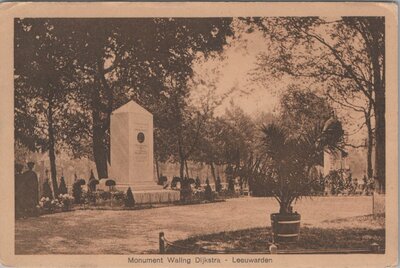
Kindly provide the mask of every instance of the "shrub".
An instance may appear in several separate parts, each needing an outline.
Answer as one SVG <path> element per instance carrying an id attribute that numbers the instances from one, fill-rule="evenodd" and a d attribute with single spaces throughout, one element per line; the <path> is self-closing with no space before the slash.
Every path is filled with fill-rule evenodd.
<path id="1" fill-rule="evenodd" d="M 129 187 L 126 193 L 125 203 L 125 207 L 134 207 L 135 203 L 135 202 L 131 188 Z"/>
<path id="2" fill-rule="evenodd" d="M 371 177 L 371 179 L 368 179 L 364 174 L 363 181 L 362 189 L 365 194 L 368 195 L 372 194 L 374 187 L 374 181 Z"/>
<path id="3" fill-rule="evenodd" d="M 325 179 L 322 173 L 321 172 L 318 176 L 318 180 L 317 178 L 316 183 L 311 185 L 312 189 L 312 193 L 315 195 L 324 195 L 325 189 L 326 184 Z"/>
<path id="4" fill-rule="evenodd" d="M 57 197 L 59 198 L 51 199 L 47 197 L 42 197 L 39 201 L 39 203 L 37 207 L 41 213 L 52 213 L 57 210 L 61 209 L 62 211 L 66 211 L 71 210 L 73 201 L 73 197 L 67 194 L 61 194 Z"/>
<path id="5" fill-rule="evenodd" d="M 89 181 L 92 180 L 96 179 L 94 175 L 93 171 L 91 168 L 90 174 Z"/>
<path id="6" fill-rule="evenodd" d="M 113 190 L 112 189 L 116 184 L 116 182 L 115 181 L 111 179 L 107 179 L 105 183 L 105 185 L 109 187 L 109 191 Z"/>
<path id="7" fill-rule="evenodd" d="M 354 181 L 352 177 L 352 174 L 349 174 L 346 179 L 345 184 L 345 190 L 346 190 L 348 194 L 353 195 L 355 194 L 358 186 L 358 184 L 356 180 Z"/>
<path id="8" fill-rule="evenodd" d="M 201 187 L 201 182 L 199 178 L 200 177 L 196 177 L 195 182 L 195 188 L 198 189 Z"/>
<path id="9" fill-rule="evenodd" d="M 67 194 L 67 189 L 66 184 L 64 178 L 64 176 L 61 176 L 59 188 L 59 193 L 62 194 Z"/>
<path id="10" fill-rule="evenodd" d="M 57 199 L 53 199 L 53 200 L 48 197 L 42 197 L 39 202 L 39 204 L 38 206 L 40 210 L 45 213 L 50 213 L 54 212 L 57 208 L 62 208 L 63 206 L 63 204 Z"/>
<path id="11" fill-rule="evenodd" d="M 192 200 L 199 201 L 201 201 L 205 200 L 205 193 L 204 189 L 198 188 L 200 189 L 197 189 L 195 188 L 192 194 Z"/>
<path id="12" fill-rule="evenodd" d="M 67 194 L 60 194 L 58 198 L 59 201 L 62 205 L 62 209 L 63 211 L 67 211 L 71 210 L 74 199 L 73 197 Z"/>
<path id="13" fill-rule="evenodd" d="M 192 178 L 188 178 L 188 182 L 191 186 L 192 185 L 196 183 L 195 181 L 196 180 Z"/>
<path id="14" fill-rule="evenodd" d="M 112 196 L 114 197 L 112 198 L 118 201 L 124 200 L 125 198 L 125 193 L 122 191 L 115 191 Z"/>
<path id="15" fill-rule="evenodd" d="M 165 181 L 166 183 L 167 181 L 168 180 L 166 176 L 161 175 L 158 180 L 158 185 L 164 185 Z"/>
<path id="16" fill-rule="evenodd" d="M 226 189 L 222 189 L 220 193 L 218 193 L 218 197 L 224 199 L 233 198 L 237 198 L 241 195 L 237 192 L 232 192 Z"/>
<path id="17" fill-rule="evenodd" d="M 78 181 L 77 179 L 75 183 L 79 184 L 81 186 L 85 185 L 86 183 L 84 179 L 78 179 Z"/>
<path id="18" fill-rule="evenodd" d="M 43 184 L 43 194 L 42 196 L 46 198 L 53 199 L 53 195 L 52 190 L 49 183 L 49 182 L 47 178 Z"/>
<path id="19" fill-rule="evenodd" d="M 232 192 L 236 191 L 235 190 L 235 187 L 234 178 L 232 177 L 230 177 L 228 181 L 228 190 Z"/>
<path id="20" fill-rule="evenodd" d="M 181 187 L 180 194 L 181 201 L 186 202 L 190 201 L 192 196 L 192 190 L 188 179 L 185 179 L 181 181 Z"/>
<path id="21" fill-rule="evenodd" d="M 209 184 L 209 180 L 207 178 L 206 182 L 207 186 L 206 184 L 205 191 L 205 199 L 209 201 L 212 201 L 213 197 L 213 195 L 211 187 Z"/>
<path id="22" fill-rule="evenodd" d="M 93 192 L 96 191 L 96 185 L 100 184 L 99 183 L 99 181 L 97 179 L 93 178 L 89 180 L 88 185 L 88 189 Z"/>
<path id="23" fill-rule="evenodd" d="M 222 188 L 221 180 L 219 176 L 218 176 L 216 180 L 216 186 L 215 184 L 216 190 L 216 192 L 219 192 L 217 193 L 221 192 Z"/>
<path id="24" fill-rule="evenodd" d="M 90 204 L 90 203 L 92 204 L 96 204 L 97 199 L 97 195 L 96 192 L 90 190 L 88 191 L 84 194 L 83 193 L 82 199 L 85 199 L 84 202 Z"/>
<path id="25" fill-rule="evenodd" d="M 100 191 L 99 194 L 99 198 L 101 198 L 103 200 L 109 200 L 111 197 L 111 193 L 106 191 Z"/>
<path id="26" fill-rule="evenodd" d="M 328 184 L 330 188 L 330 193 L 333 195 L 335 195 L 343 193 L 345 189 L 345 181 L 343 177 L 343 172 L 341 171 L 333 170 L 329 172 L 329 173 L 326 177 L 326 181 Z"/>
<path id="27" fill-rule="evenodd" d="M 76 204 L 81 204 L 83 200 L 82 199 L 82 193 L 81 182 L 82 181 L 78 180 L 73 184 L 72 193 L 72 195 Z"/>
<path id="28" fill-rule="evenodd" d="M 177 183 L 181 181 L 180 177 L 173 177 L 173 178 L 171 182 L 171 188 L 176 188 L 177 187 Z"/>

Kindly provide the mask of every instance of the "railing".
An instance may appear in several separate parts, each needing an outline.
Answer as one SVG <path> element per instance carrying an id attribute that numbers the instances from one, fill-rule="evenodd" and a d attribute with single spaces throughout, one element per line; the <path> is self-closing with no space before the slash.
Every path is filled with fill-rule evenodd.
<path id="1" fill-rule="evenodd" d="M 378 246 L 380 245 L 376 243 L 371 244 L 369 248 L 340 249 L 277 249 L 276 245 L 272 244 L 269 247 L 262 251 L 254 251 L 235 249 L 228 249 L 222 250 L 210 249 L 205 247 L 199 246 L 188 247 L 182 246 L 170 241 L 165 238 L 164 232 L 159 232 L 159 254 L 167 254 L 169 249 L 174 249 L 179 250 L 179 253 L 216 254 L 369 254 L 382 254 L 386 251 Z"/>

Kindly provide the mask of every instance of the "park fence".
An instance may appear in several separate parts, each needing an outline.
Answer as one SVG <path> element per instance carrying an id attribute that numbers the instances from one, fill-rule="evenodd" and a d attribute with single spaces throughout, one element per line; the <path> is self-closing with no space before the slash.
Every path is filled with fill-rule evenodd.
<path id="1" fill-rule="evenodd" d="M 349 249 L 345 248 L 323 249 L 278 249 L 275 245 L 271 245 L 263 251 L 257 251 L 238 249 L 226 249 L 222 250 L 212 249 L 202 246 L 194 245 L 190 247 L 186 246 L 180 245 L 165 238 L 164 232 L 159 232 L 159 253 L 162 254 L 384 254 L 385 250 L 379 247 L 378 243 L 372 243 L 369 248 L 353 248 Z"/>

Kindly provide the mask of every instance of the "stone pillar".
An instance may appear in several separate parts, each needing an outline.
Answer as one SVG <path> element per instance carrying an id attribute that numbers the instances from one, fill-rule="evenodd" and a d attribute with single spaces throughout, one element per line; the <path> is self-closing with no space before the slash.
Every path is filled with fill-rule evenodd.
<path id="1" fill-rule="evenodd" d="M 117 186 L 132 187 L 133 190 L 141 190 L 160 189 L 154 176 L 153 151 L 153 115 L 135 102 L 131 101 L 114 111 L 111 115 L 111 142 L 110 177 L 116 181 Z"/>

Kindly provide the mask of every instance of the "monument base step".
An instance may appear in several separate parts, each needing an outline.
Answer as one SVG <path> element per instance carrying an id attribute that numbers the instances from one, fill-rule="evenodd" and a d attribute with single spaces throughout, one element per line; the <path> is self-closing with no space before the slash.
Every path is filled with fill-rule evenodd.
<path id="1" fill-rule="evenodd" d="M 118 180 L 113 180 L 116 182 L 116 186 L 113 186 L 113 188 L 123 191 L 126 191 L 130 186 L 132 191 L 138 191 L 157 190 L 163 190 L 163 186 L 158 185 L 155 181 L 149 181 L 130 183 L 119 183 Z M 104 184 L 109 179 L 105 178 L 99 181 L 99 183 L 96 188 L 102 190 L 107 190 L 110 188 Z"/>
<path id="2" fill-rule="evenodd" d="M 114 189 L 121 191 L 125 193 L 130 186 L 135 200 L 135 203 L 140 204 L 148 204 L 167 203 L 171 203 L 180 200 L 180 191 L 174 190 L 169 190 L 163 189 L 163 186 L 158 185 L 153 181 L 148 181 L 132 184 L 120 184 L 116 181 L 116 186 L 113 186 Z M 101 179 L 99 184 L 96 188 L 99 190 L 109 191 L 109 187 L 105 186 L 105 181 L 108 179 Z"/>
<path id="3" fill-rule="evenodd" d="M 170 203 L 181 200 L 180 199 L 180 193 L 179 191 L 171 190 L 150 190 L 146 191 L 133 191 L 133 194 L 135 201 L 136 204 L 153 204 L 166 203 Z"/>
<path id="4" fill-rule="evenodd" d="M 132 185 L 122 184 L 118 184 L 114 187 L 118 190 L 126 192 L 129 187 L 131 187 L 135 201 L 135 203 L 140 204 L 148 204 L 167 203 L 171 203 L 175 201 L 180 201 L 180 192 L 175 190 L 169 190 L 163 189 L 163 187 L 152 182 L 150 183 L 143 183 Z"/>
<path id="5" fill-rule="evenodd" d="M 143 183 L 127 184 L 119 184 L 117 183 L 115 187 L 116 189 L 125 191 L 130 187 L 132 191 L 136 192 L 139 191 L 160 191 L 164 190 L 163 187 L 163 186 L 158 185 L 154 182 L 141 182 Z"/>

